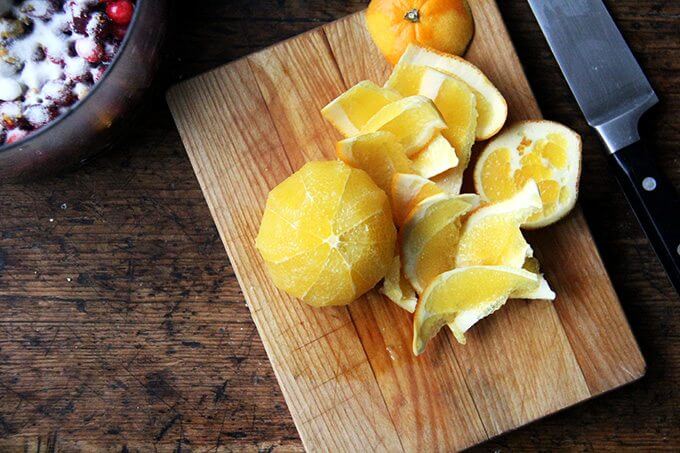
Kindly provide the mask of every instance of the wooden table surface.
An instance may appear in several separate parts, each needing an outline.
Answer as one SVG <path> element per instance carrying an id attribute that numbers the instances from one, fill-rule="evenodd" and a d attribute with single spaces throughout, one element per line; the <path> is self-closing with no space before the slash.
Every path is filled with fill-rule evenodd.
<path id="1" fill-rule="evenodd" d="M 206 0 L 177 8 L 165 66 L 143 119 L 114 151 L 76 171 L 33 183 L 0 186 L 0 451 L 115 451 L 300 450 L 300 441 L 162 95 L 170 84 L 365 7 L 365 1 Z M 670 285 L 608 169 L 600 143 L 583 120 L 525 0 L 498 2 L 545 116 L 573 127 L 584 137 L 584 166 L 580 200 L 596 241 L 648 363 L 647 376 L 639 382 L 486 443 L 479 450 L 523 450 L 680 449 L 680 317 L 676 314 L 680 301 Z M 680 4 L 671 1 L 621 0 L 607 4 L 663 101 L 647 120 L 651 147 L 676 187 L 680 187 Z"/>

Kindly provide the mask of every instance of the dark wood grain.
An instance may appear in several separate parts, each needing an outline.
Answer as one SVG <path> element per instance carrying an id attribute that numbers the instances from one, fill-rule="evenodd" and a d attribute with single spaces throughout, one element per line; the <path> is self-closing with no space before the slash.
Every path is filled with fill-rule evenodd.
<path id="1" fill-rule="evenodd" d="M 365 7 L 365 1 L 244 1 L 220 2 L 212 0 L 181 7 L 174 24 L 167 62 L 147 111 L 135 130 L 111 153 L 75 172 L 29 184 L 0 186 L 0 450 L 52 451 L 125 450 L 238 450 L 301 449 L 300 442 L 189 163 L 161 94 L 170 83 L 213 67 Z M 602 152 L 586 153 L 580 202 L 647 361 L 649 369 L 644 380 L 480 446 L 483 450 L 568 449 L 677 449 L 680 445 L 680 324 L 678 296 L 673 292 L 614 180 Z M 645 123 L 658 160 L 676 186 L 680 187 L 680 72 L 680 5 L 673 1 L 621 0 L 607 4 L 663 101 Z M 600 143 L 583 121 L 525 1 L 501 1 L 499 5 L 545 116 L 573 127 L 583 135 L 586 149 L 597 150 Z"/>

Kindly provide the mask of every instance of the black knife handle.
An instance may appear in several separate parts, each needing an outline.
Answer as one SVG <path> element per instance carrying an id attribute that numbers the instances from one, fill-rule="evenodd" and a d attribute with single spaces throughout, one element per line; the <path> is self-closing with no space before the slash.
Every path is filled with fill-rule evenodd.
<path id="1" fill-rule="evenodd" d="M 636 216 L 664 267 L 676 291 L 680 294 L 680 197 L 671 183 L 661 172 L 641 140 L 624 148 L 612 154 L 611 162 L 615 165 L 617 177 Z"/>

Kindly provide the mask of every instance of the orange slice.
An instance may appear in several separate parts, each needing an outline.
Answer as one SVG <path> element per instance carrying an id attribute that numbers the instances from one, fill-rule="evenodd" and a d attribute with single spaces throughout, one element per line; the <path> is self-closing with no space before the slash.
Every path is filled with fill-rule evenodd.
<path id="1" fill-rule="evenodd" d="M 507 118 L 507 103 L 499 91 L 479 69 L 465 59 L 413 44 L 410 44 L 399 61 L 398 66 L 405 65 L 414 65 L 431 67 L 465 82 L 470 88 L 476 97 L 476 108 L 478 113 L 476 131 L 476 140 L 485 140 L 496 134 L 502 127 Z"/>
<path id="2" fill-rule="evenodd" d="M 432 196 L 445 193 L 437 184 L 427 179 L 417 175 L 396 173 L 393 177 L 390 194 L 392 202 L 394 218 L 398 226 L 402 225 L 408 215 L 418 204 Z"/>
<path id="3" fill-rule="evenodd" d="M 540 121 L 524 121 L 513 125 L 489 143 L 481 154 L 474 170 L 474 179 L 476 191 L 486 200 L 495 201 L 508 199 L 522 189 L 529 180 L 533 180 L 537 183 L 542 201 L 542 209 L 531 216 L 523 226 L 527 228 L 538 228 L 554 223 L 567 214 L 573 207 L 577 199 L 581 157 L 581 141 L 579 135 L 560 124 L 542 120 Z"/>
<path id="4" fill-rule="evenodd" d="M 389 89 L 383 88 L 370 81 L 362 81 L 334 100 L 321 110 L 322 115 L 342 134 L 346 137 L 351 137 L 359 134 L 361 129 L 372 116 L 385 106 L 401 98 L 399 94 Z"/>
<path id="5" fill-rule="evenodd" d="M 468 216 L 461 231 L 456 260 L 456 267 L 463 267 L 479 265 L 501 265 L 525 269 L 537 274 L 539 278 L 539 286 L 527 292 L 513 293 L 512 298 L 553 300 L 555 295 L 548 283 L 540 272 L 540 266 L 533 254 L 533 250 L 523 237 L 520 227 L 531 215 L 541 209 L 542 204 L 537 185 L 530 180 L 523 189 L 508 200 L 483 205 Z"/>
<path id="6" fill-rule="evenodd" d="M 402 146 L 392 133 L 379 131 L 350 138 L 338 142 L 336 146 L 336 153 L 339 159 L 351 166 L 366 171 L 376 184 L 385 192 L 389 194 L 393 176 L 397 173 L 408 174 L 414 171 L 411 162 L 405 154 Z"/>
<path id="7" fill-rule="evenodd" d="M 538 285 L 537 275 L 525 270 L 502 266 L 473 266 L 444 272 L 434 279 L 420 297 L 414 317 L 413 353 L 418 355 L 423 352 L 428 341 L 435 336 L 442 327 L 448 324 L 459 342 L 465 344 L 464 333 L 478 321 L 494 312 L 503 306 L 512 293 L 531 290 Z"/>
<path id="8" fill-rule="evenodd" d="M 431 179 L 436 185 L 447 193 L 452 195 L 456 195 L 460 193 L 463 181 L 464 168 L 460 164 L 456 167 L 433 177 Z"/>
<path id="9" fill-rule="evenodd" d="M 468 216 L 462 228 L 456 259 L 456 267 L 463 267 L 481 265 L 503 265 L 521 269 L 527 257 L 532 256 L 533 252 L 530 246 L 523 237 L 520 227 L 531 215 L 540 210 L 542 205 L 538 188 L 533 181 L 529 181 L 523 189 L 511 198 L 504 201 L 487 204 L 480 207 Z"/>
<path id="10" fill-rule="evenodd" d="M 391 103 L 385 106 L 369 119 L 362 129 L 362 133 L 381 131 L 391 132 L 397 137 L 402 145 L 407 156 L 411 157 L 426 147 L 439 131 L 440 132 L 447 127 L 441 115 L 432 101 L 424 96 L 411 96 Z"/>
<path id="11" fill-rule="evenodd" d="M 411 313 L 415 311 L 417 301 L 417 297 L 413 288 L 403 275 L 401 271 L 401 265 L 399 255 L 395 256 L 386 276 L 380 291 L 385 296 L 403 309 Z"/>
<path id="12" fill-rule="evenodd" d="M 527 291 L 516 291 L 511 296 L 512 298 L 521 299 L 555 300 L 556 296 L 555 292 L 553 291 L 548 282 L 540 271 L 540 262 L 534 257 L 527 257 L 527 258 L 522 268 L 537 275 L 539 280 L 538 287 Z"/>
<path id="13" fill-rule="evenodd" d="M 462 220 L 462 216 L 474 208 L 479 198 L 475 195 L 461 195 L 457 196 L 441 195 L 436 195 L 418 204 L 409 215 L 399 231 L 400 254 L 402 262 L 404 274 L 416 291 L 420 294 L 433 278 L 441 273 L 454 268 L 456 247 L 458 242 Z"/>
<path id="14" fill-rule="evenodd" d="M 441 174 L 457 166 L 459 161 L 454 149 L 442 134 L 437 133 L 429 144 L 421 151 L 412 157 L 412 165 L 415 172 L 425 178 L 430 178 Z"/>
<path id="15" fill-rule="evenodd" d="M 460 174 L 470 161 L 471 148 L 474 143 L 477 120 L 476 97 L 467 84 L 438 70 L 425 66 L 406 64 L 401 64 L 396 67 L 385 85 L 403 96 L 422 95 L 432 100 L 447 124 L 447 129 L 442 132 L 444 136 L 453 146 L 460 161 L 459 170 Z"/>

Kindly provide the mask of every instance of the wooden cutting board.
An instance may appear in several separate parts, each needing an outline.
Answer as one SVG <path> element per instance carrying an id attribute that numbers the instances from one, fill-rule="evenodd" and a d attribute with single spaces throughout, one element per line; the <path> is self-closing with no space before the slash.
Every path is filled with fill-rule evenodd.
<path id="1" fill-rule="evenodd" d="M 641 377 L 646 367 L 579 207 L 558 224 L 531 234 L 529 238 L 558 297 L 556 301 L 514 301 L 473 328 L 464 347 L 456 343 L 448 331 L 441 333 L 418 359 L 411 354 L 411 316 L 373 292 L 345 308 L 313 309 L 275 289 L 268 278 L 254 244 L 268 191 L 311 159 L 334 159 L 334 144 L 340 137 L 318 112 L 325 104 L 364 78 L 383 84 L 391 69 L 368 36 L 361 12 L 284 42 L 173 87 L 167 97 L 186 149 L 305 447 L 312 451 L 388 451 L 453 450 L 468 447 Z M 490 0 L 470 0 L 478 32 L 466 57 L 479 66 L 505 95 L 510 108 L 510 121 L 542 117 L 495 3 Z"/>

